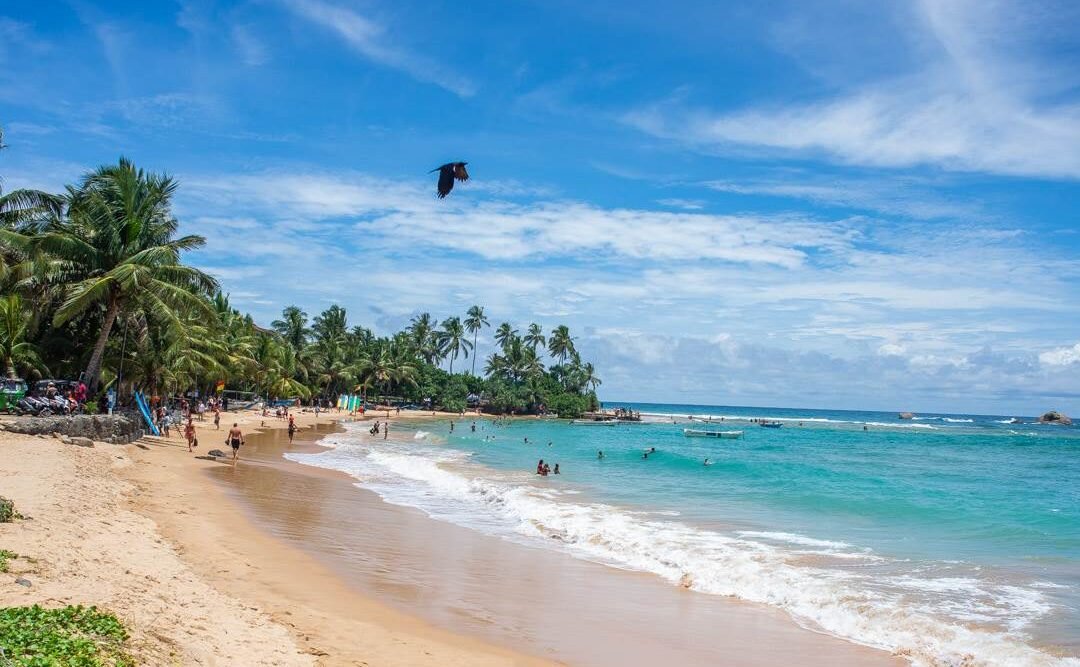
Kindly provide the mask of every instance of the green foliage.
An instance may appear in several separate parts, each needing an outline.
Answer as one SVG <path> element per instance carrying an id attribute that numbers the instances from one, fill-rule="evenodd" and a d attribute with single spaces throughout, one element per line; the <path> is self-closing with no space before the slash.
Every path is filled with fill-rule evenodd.
<path id="1" fill-rule="evenodd" d="M 442 388 L 437 395 L 437 404 L 441 406 L 444 410 L 452 412 L 459 412 L 465 410 L 467 406 L 467 398 L 469 391 L 465 379 L 459 375 L 450 378 Z"/>
<path id="2" fill-rule="evenodd" d="M 465 409 L 468 395 L 479 395 L 488 411 L 532 413 L 561 395 L 584 397 L 599 384 L 590 364 L 581 362 L 567 326 L 557 326 L 548 333 L 534 322 L 523 336 L 509 323 L 502 323 L 494 334 L 500 348 L 479 365 L 476 359 L 477 334 L 491 325 L 483 308 L 475 304 L 464 314 L 437 319 L 427 312 L 416 315 L 405 330 L 386 337 L 350 323 L 345 308 L 336 304 L 317 314 L 289 304 L 267 330 L 233 307 L 213 278 L 183 263 L 184 254 L 205 244 L 201 236 L 181 236 L 170 205 L 180 185 L 169 176 L 144 171 L 122 157 L 118 163 L 95 169 L 58 197 L 24 190 L 0 196 L 0 372 L 27 376 L 47 372 L 56 377 L 85 377 L 95 400 L 86 404 L 87 412 L 98 412 L 104 387 L 112 383 L 123 398 L 135 388 L 149 394 L 166 395 L 198 390 L 205 395 L 221 380 L 228 389 L 253 392 L 268 398 L 332 398 L 341 392 L 362 393 L 368 398 L 393 397 L 416 403 L 429 399 L 447 410 Z M 455 373 L 464 360 L 471 372 Z M 576 406 L 577 401 L 565 399 L 559 405 Z"/>
<path id="3" fill-rule="evenodd" d="M 581 416 L 581 414 L 591 409 L 591 402 L 588 396 L 577 394 L 563 393 L 549 397 L 547 405 L 548 411 L 554 413 L 563 418 L 576 418 Z"/>
<path id="4" fill-rule="evenodd" d="M 0 573 L 4 573 L 8 572 L 8 561 L 14 559 L 18 559 L 18 554 L 5 549 L 0 549 Z"/>
<path id="5" fill-rule="evenodd" d="M 96 401 L 89 400 L 84 403 L 84 412 L 87 414 L 98 414 L 98 409 L 99 407 Z"/>
<path id="6" fill-rule="evenodd" d="M 46 609 L 36 605 L 30 607 L 0 608 L 0 645 L 11 665 L 21 667 L 133 667 L 135 663 L 125 650 L 128 634 L 120 621 L 112 614 L 99 611 L 94 607 L 70 606 L 58 609 Z"/>
<path id="7" fill-rule="evenodd" d="M 0 497 L 0 523 L 9 523 L 16 519 L 22 518 L 16 509 L 13 501 L 4 497 Z"/>

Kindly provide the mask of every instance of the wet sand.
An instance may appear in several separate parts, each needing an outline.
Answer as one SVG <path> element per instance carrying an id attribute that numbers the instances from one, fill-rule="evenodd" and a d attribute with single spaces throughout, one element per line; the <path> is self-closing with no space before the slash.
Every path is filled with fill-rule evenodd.
<path id="1" fill-rule="evenodd" d="M 280 541 L 314 558 L 348 589 L 451 632 L 478 638 L 516 652 L 583 666 L 679 664 L 684 665 L 906 665 L 906 660 L 798 627 L 786 614 L 771 608 L 682 590 L 654 577 L 582 561 L 556 551 L 526 546 L 432 519 L 415 509 L 390 505 L 343 474 L 288 462 L 281 455 L 291 449 L 284 431 L 272 430 L 249 439 L 241 466 L 210 465 L 206 473 L 254 524 Z M 336 427 L 325 424 L 300 432 L 290 451 L 319 451 L 314 440 Z M 347 608 L 338 607 L 328 613 L 348 613 Z"/>

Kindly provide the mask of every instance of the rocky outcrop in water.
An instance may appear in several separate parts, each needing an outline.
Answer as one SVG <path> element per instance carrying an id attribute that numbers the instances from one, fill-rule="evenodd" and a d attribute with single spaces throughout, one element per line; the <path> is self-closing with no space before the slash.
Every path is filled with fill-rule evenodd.
<path id="1" fill-rule="evenodd" d="M 914 414 L 910 412 L 903 412 L 898 415 L 899 420 L 900 419 L 905 420 L 910 420 L 914 418 Z"/>
<path id="2" fill-rule="evenodd" d="M 1038 420 L 1039 423 L 1049 424 L 1072 425 L 1072 420 L 1067 416 L 1056 411 L 1049 411 L 1042 415 Z"/>

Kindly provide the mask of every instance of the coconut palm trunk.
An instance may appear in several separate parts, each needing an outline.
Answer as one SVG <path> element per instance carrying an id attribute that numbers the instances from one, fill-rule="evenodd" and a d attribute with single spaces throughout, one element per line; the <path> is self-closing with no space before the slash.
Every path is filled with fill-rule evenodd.
<path id="1" fill-rule="evenodd" d="M 472 363 L 471 375 L 475 376 L 476 356 L 475 352 L 476 348 L 477 338 L 477 331 L 479 330 L 474 330 L 474 339 L 473 344 L 474 354 L 473 358 Z"/>
<path id="2" fill-rule="evenodd" d="M 110 298 L 100 333 L 94 347 L 93 352 L 87 366 L 85 379 L 90 395 L 96 393 L 100 377 L 103 354 L 113 325 L 119 312 L 120 306 L 119 299 L 115 296 Z"/>

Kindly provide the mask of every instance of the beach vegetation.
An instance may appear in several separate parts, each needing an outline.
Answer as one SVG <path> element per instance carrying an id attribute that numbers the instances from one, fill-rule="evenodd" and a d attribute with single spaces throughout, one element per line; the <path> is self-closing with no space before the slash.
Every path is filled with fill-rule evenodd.
<path id="1" fill-rule="evenodd" d="M 8 573 L 8 564 L 9 560 L 18 559 L 18 554 L 5 549 L 0 549 L 0 573 Z"/>
<path id="2" fill-rule="evenodd" d="M 346 308 L 336 303 L 317 314 L 290 304 L 266 328 L 233 306 L 214 277 L 184 262 L 188 253 L 206 245 L 203 236 L 182 234 L 172 206 L 179 184 L 172 176 L 143 170 L 126 158 L 95 169 L 57 196 L 34 191 L 0 192 L 0 359 L 8 376 L 83 378 L 91 392 L 88 408 L 102 407 L 105 388 L 117 387 L 122 403 L 135 389 L 154 396 L 199 391 L 203 396 L 222 386 L 271 398 L 332 399 L 343 393 L 360 393 L 368 400 L 390 400 L 456 411 L 478 406 L 492 412 L 536 413 L 557 405 L 559 414 L 576 415 L 594 403 L 599 380 L 591 364 L 581 362 L 568 327 L 556 326 L 547 337 L 540 323 L 530 323 L 523 337 L 509 321 L 495 328 L 496 351 L 477 363 L 478 335 L 491 324 L 483 306 L 473 305 L 462 315 L 451 313 L 438 319 L 428 312 L 418 313 L 403 330 L 383 335 L 350 322 Z"/>
<path id="3" fill-rule="evenodd" d="M 72 667 L 128 667 L 136 664 L 126 650 L 128 634 L 122 623 L 112 614 L 93 607 L 71 606 L 55 609 L 48 609 L 35 605 L 30 607 L 14 607 L 0 609 L 0 647 L 7 662 L 2 664 L 23 667 L 40 667 L 48 665 L 62 665 Z"/>
<path id="4" fill-rule="evenodd" d="M 14 501 L 0 496 L 0 523 L 9 523 L 17 519 L 22 518 L 15 506 Z"/>

